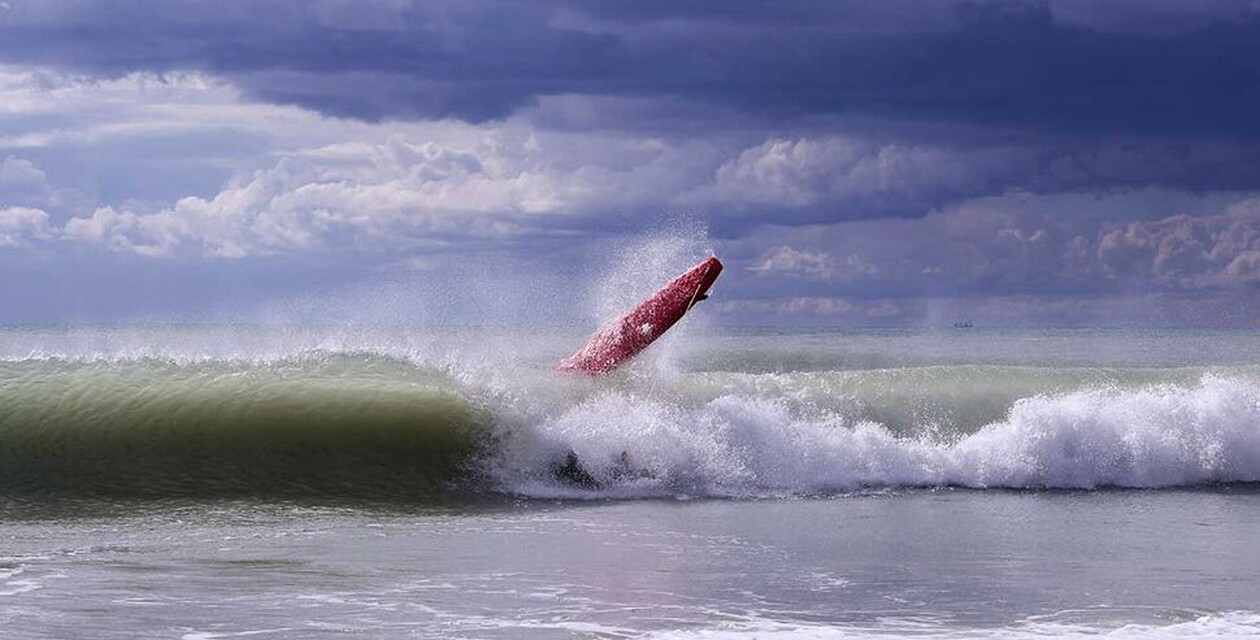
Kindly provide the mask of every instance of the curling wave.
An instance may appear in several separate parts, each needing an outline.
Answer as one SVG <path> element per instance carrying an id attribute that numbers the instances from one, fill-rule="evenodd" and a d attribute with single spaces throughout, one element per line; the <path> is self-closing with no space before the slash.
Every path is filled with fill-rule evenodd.
<path id="1" fill-rule="evenodd" d="M 925 487 L 1018 488 L 1176 487 L 1217 483 L 1260 482 L 1260 370 L 1250 366 L 1147 369 L 964 366 L 754 373 L 700 367 L 689 371 L 662 369 L 649 361 L 607 378 L 560 378 L 531 363 L 473 369 L 450 359 L 365 351 L 304 351 L 257 361 L 239 358 L 176 359 L 150 356 L 14 358 L 0 362 L 0 492 L 145 495 L 339 495 L 420 498 L 490 492 L 541 497 L 759 496 L 816 495 L 870 488 Z M 557 465 L 571 450 L 593 482 L 580 486 L 556 474 Z"/>
<path id="2" fill-rule="evenodd" d="M 451 380 L 438 372 L 375 356 L 325 354 L 259 364 L 235 361 L 187 363 L 156 359 L 79 362 L 53 359 L 0 364 L 0 486 L 4 491 L 151 496 L 194 495 L 431 495 L 465 476 L 485 442 L 488 421 L 484 413 L 460 396 Z"/>

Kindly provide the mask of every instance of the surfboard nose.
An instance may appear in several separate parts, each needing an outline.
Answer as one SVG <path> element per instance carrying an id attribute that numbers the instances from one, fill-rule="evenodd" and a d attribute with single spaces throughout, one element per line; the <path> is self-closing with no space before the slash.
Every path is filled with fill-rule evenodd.
<path id="1" fill-rule="evenodd" d="M 723 264 L 716 256 L 712 256 L 699 265 L 704 268 L 704 274 L 701 289 L 701 293 L 707 293 L 708 288 L 712 286 L 720 274 L 723 268 Z"/>

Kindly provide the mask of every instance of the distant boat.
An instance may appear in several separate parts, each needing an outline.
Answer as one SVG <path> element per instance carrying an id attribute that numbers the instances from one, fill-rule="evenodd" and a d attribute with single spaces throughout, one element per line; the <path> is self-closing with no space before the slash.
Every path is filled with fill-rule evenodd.
<path id="1" fill-rule="evenodd" d="M 968 320 L 964 321 L 955 322 L 953 325 L 954 328 L 958 328 L 962 329 L 974 327 L 972 321 Z"/>

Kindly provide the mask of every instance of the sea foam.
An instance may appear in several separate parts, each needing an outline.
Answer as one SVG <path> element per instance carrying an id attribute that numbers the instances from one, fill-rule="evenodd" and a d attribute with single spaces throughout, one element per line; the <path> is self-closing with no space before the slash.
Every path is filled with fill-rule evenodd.
<path id="1" fill-rule="evenodd" d="M 1036 488 L 1161 487 L 1260 481 L 1260 387 L 1252 380 L 1206 375 L 1193 384 L 1165 384 L 1134 388 L 1092 388 L 1054 395 L 1036 395 L 1015 401 L 1004 418 L 969 432 L 902 437 L 878 422 L 850 419 L 842 414 L 806 415 L 788 398 L 727 393 L 695 406 L 623 390 L 597 394 L 535 425 L 529 442 L 517 444 L 531 449 L 515 461 L 541 465 L 565 448 L 573 450 L 596 478 L 604 481 L 604 495 L 686 494 L 740 496 L 826 493 L 873 487 L 959 486 L 973 488 Z M 541 490 L 527 467 L 509 471 L 524 477 L 525 493 Z"/>
<path id="2" fill-rule="evenodd" d="M 766 621 L 732 624 L 724 627 L 648 634 L 644 638 L 655 640 L 869 640 L 905 637 L 912 637 L 924 640 L 971 638 L 986 640 L 1018 640 L 1048 638 L 1071 639 L 1147 640 L 1209 638 L 1260 637 L 1260 616 L 1253 612 L 1229 612 L 1218 614 L 1207 614 L 1164 624 L 1153 623 L 1113 625 L 1109 627 L 1033 620 L 1010 626 L 985 629 L 968 629 L 963 632 L 926 623 L 901 623 L 891 620 L 882 628 L 835 627 Z"/>

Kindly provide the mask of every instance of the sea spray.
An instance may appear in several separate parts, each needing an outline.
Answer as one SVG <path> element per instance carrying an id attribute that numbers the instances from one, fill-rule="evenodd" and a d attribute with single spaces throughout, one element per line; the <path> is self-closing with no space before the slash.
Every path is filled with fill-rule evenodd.
<path id="1" fill-rule="evenodd" d="M 355 332 L 221 327 L 88 328 L 68 330 L 10 329 L 0 333 L 0 474 L 3 491 L 109 492 L 139 495 L 388 495 L 419 499 L 450 491 L 584 497 L 823 495 L 871 487 L 1084 488 L 1113 486 L 1157 488 L 1260 481 L 1260 368 L 1249 365 L 1064 367 L 1050 351 L 1022 366 L 956 363 L 864 369 L 843 366 L 854 350 L 877 340 L 895 351 L 899 340 L 949 340 L 920 334 L 686 334 L 662 367 L 641 367 L 598 378 L 557 377 L 550 370 L 576 336 L 528 331 L 450 330 L 384 330 Z M 556 461 L 571 449 L 602 483 L 596 490 L 567 486 L 552 474 Z M 821 354 L 802 370 L 761 371 L 756 365 L 804 349 Z M 1139 358 L 1147 357 L 1150 335 L 1111 338 Z M 1068 351 L 1078 337 L 1050 335 Z M 974 359 L 997 358 L 975 342 Z M 999 336 L 991 341 L 1006 350 L 1015 338 Z M 1228 335 L 1223 340 L 1246 348 L 1247 339 Z"/>
<path id="2" fill-rule="evenodd" d="M 607 482 L 608 495 L 667 495 L 672 494 L 736 496 L 815 495 L 872 487 L 1072 488 L 1121 487 L 1172 487 L 1207 483 L 1260 481 L 1260 386 L 1255 379 L 1206 377 L 1194 383 L 1123 389 L 1086 389 L 1058 395 L 1036 396 L 1016 401 L 1005 418 L 989 424 L 966 426 L 950 436 L 899 437 L 886 424 L 806 411 L 789 399 L 728 393 L 697 404 L 648 397 L 629 390 L 600 393 L 537 425 L 540 455 L 568 446 Z M 623 483 L 618 461 L 623 450 L 631 456 L 638 471 L 631 483 Z M 547 491 L 529 483 L 526 492 Z"/>
<path id="3" fill-rule="evenodd" d="M 636 238 L 626 242 L 609 257 L 605 268 L 595 281 L 588 306 L 592 327 L 605 327 L 650 296 L 672 279 L 713 254 L 705 229 L 697 224 L 680 224 L 669 231 Z M 631 363 L 632 370 L 641 374 L 665 375 L 676 366 L 676 346 L 703 323 L 703 313 L 692 313 L 680 322 Z"/>

